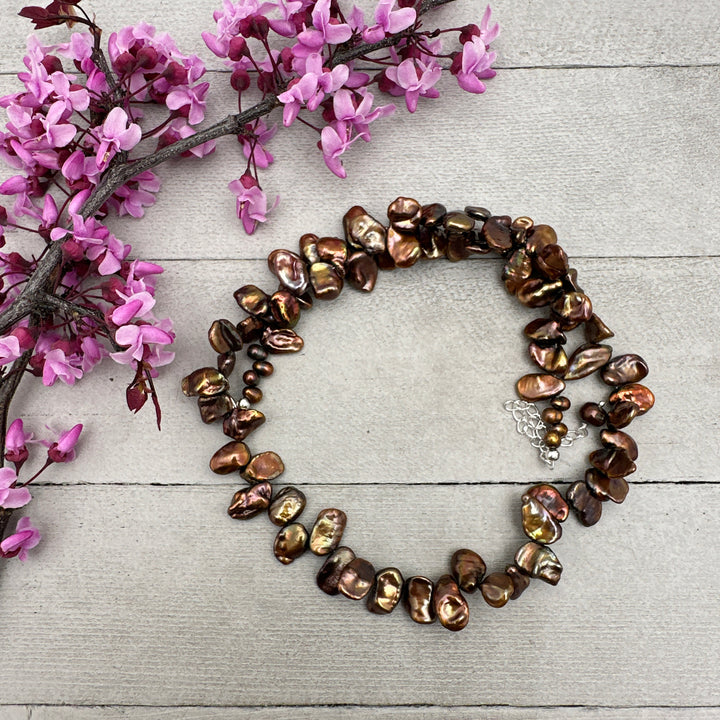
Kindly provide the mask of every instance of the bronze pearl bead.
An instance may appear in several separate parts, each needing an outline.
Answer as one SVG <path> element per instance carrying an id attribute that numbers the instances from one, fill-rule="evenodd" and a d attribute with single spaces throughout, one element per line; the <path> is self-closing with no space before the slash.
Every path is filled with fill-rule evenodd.
<path id="1" fill-rule="evenodd" d="M 591 494 L 584 481 L 576 481 L 567 490 L 566 497 L 570 505 L 575 511 L 580 522 L 587 527 L 594 525 L 599 521 L 602 514 L 602 503 L 595 497 Z"/>
<path id="2" fill-rule="evenodd" d="M 319 512 L 311 532 L 310 541 L 309 545 L 312 552 L 317 555 L 325 555 L 329 554 L 339 545 L 347 523 L 347 516 L 343 511 L 333 508 L 328 508 Z"/>
<path id="3" fill-rule="evenodd" d="M 255 361 L 252 366 L 253 371 L 259 376 L 263 377 L 267 377 L 272 375 L 274 370 L 274 366 L 270 362 L 264 361 Z"/>
<path id="4" fill-rule="evenodd" d="M 245 384 L 249 386 L 256 386 L 259 382 L 259 376 L 254 370 L 248 370 L 243 373 L 242 379 Z"/>
<path id="5" fill-rule="evenodd" d="M 239 471 L 245 468 L 250 460 L 251 456 L 249 449 L 243 442 L 237 441 L 231 441 L 223 446 L 215 452 L 211 459 L 209 464 L 212 471 L 217 474 L 224 475 Z"/>
<path id="6" fill-rule="evenodd" d="M 338 588 L 338 583 L 344 569 L 356 556 L 352 550 L 345 546 L 339 546 L 327 558 L 318 572 L 316 579 L 318 587 L 324 592 L 329 595 L 337 595 L 339 591 Z"/>
<path id="7" fill-rule="evenodd" d="M 378 614 L 387 614 L 393 611 L 401 599 L 402 595 L 404 580 L 402 574 L 396 568 L 390 567 L 379 571 L 376 575 L 374 585 L 367 597 L 367 607 L 369 611 Z"/>
<path id="8" fill-rule="evenodd" d="M 471 593 L 476 591 L 486 572 L 486 565 L 481 556 L 477 553 L 469 549 L 458 549 L 453 555 L 451 559 L 451 572 L 461 589 L 465 592 Z"/>
<path id="9" fill-rule="evenodd" d="M 469 620 L 469 607 L 457 584 L 451 575 L 443 575 L 436 581 L 433 593 L 433 606 L 435 614 L 442 625 L 447 629 L 453 631 L 460 631 L 466 626 Z"/>
<path id="10" fill-rule="evenodd" d="M 234 495 L 232 501 L 227 511 L 231 518 L 242 520 L 248 519 L 257 515 L 268 508 L 272 494 L 272 488 L 269 483 L 263 482 L 238 491 Z"/>
<path id="11" fill-rule="evenodd" d="M 274 543 L 274 553 L 276 558 L 283 564 L 290 564 L 304 553 L 307 547 L 308 535 L 306 528 L 300 523 L 292 523 L 281 528 L 277 534 Z"/>
<path id="12" fill-rule="evenodd" d="M 248 464 L 241 474 L 248 482 L 252 484 L 260 482 L 273 480 L 283 473 L 284 469 L 284 465 L 280 457 L 275 453 L 271 451 L 266 451 L 253 456 Z"/>
<path id="13" fill-rule="evenodd" d="M 404 589 L 403 598 L 404 605 L 411 619 L 415 622 L 421 624 L 429 624 L 435 622 L 436 618 L 434 607 L 432 600 L 434 585 L 428 578 L 421 576 L 413 576 L 406 580 Z"/>
<path id="14" fill-rule="evenodd" d="M 292 486 L 287 486 L 278 492 L 268 508 L 268 515 L 271 522 L 276 525 L 283 526 L 292 522 L 300 516 L 304 509 L 306 504 L 306 497 L 303 492 Z"/>
<path id="15" fill-rule="evenodd" d="M 242 393 L 243 397 L 251 403 L 258 403 L 262 399 L 263 395 L 262 391 L 257 387 L 249 386 L 243 387 Z"/>
<path id="16" fill-rule="evenodd" d="M 515 591 L 513 581 L 506 573 L 496 572 L 487 576 L 480 585 L 480 589 L 484 599 L 489 606 L 497 608 L 503 607 L 511 598 Z"/>
<path id="17" fill-rule="evenodd" d="M 372 564 L 363 558 L 355 557 L 345 567 L 340 576 L 338 583 L 338 589 L 340 593 L 353 600 L 360 600 L 367 596 L 373 586 L 375 579 L 375 570 Z"/>

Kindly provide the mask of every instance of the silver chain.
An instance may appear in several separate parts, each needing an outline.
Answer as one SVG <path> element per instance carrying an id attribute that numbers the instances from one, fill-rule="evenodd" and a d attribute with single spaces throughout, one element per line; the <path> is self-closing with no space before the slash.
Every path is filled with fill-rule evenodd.
<path id="1" fill-rule="evenodd" d="M 532 446 L 539 451 L 540 459 L 553 469 L 555 461 L 559 459 L 558 449 L 549 447 L 542 441 L 547 427 L 542 419 L 541 414 L 536 405 L 522 400 L 509 400 L 504 403 L 505 410 L 511 413 L 516 425 L 517 432 L 529 438 Z M 569 447 L 577 440 L 588 436 L 587 424 L 583 423 L 577 429 L 568 431 L 561 441 L 561 447 Z"/>

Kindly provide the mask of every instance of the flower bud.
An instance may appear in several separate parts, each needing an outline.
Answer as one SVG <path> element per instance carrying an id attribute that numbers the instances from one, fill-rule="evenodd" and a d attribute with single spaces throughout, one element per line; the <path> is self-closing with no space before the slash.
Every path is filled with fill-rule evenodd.
<path id="1" fill-rule="evenodd" d="M 480 28 L 475 24 L 468 24 L 462 28 L 459 37 L 459 43 L 464 44 L 467 42 L 472 42 L 474 36 L 479 36 L 481 33 Z"/>
<path id="2" fill-rule="evenodd" d="M 231 61 L 235 62 L 239 61 L 242 57 L 250 56 L 246 40 L 242 37 L 238 36 L 232 38 L 229 43 L 228 57 Z"/>
<path id="3" fill-rule="evenodd" d="M 248 89 L 250 85 L 250 75 L 245 69 L 236 69 L 232 74 L 230 79 L 231 87 L 239 93 L 241 93 Z"/>
<path id="4" fill-rule="evenodd" d="M 188 79 L 188 72 L 186 68 L 180 64 L 172 60 L 168 65 L 163 72 L 162 75 L 169 82 L 174 85 L 179 85 L 187 83 Z"/>
<path id="5" fill-rule="evenodd" d="M 154 48 L 147 46 L 140 48 L 136 56 L 136 59 L 138 66 L 144 69 L 151 69 L 158 63 L 158 53 Z"/>
<path id="6" fill-rule="evenodd" d="M 51 461 L 60 463 L 73 461 L 75 457 L 75 451 L 74 449 L 83 428 L 83 424 L 78 424 L 69 430 L 61 434 L 57 442 L 52 444 L 48 451 L 48 456 Z"/>
<path id="7" fill-rule="evenodd" d="M 134 56 L 128 52 L 122 52 L 115 60 L 113 64 L 117 73 L 121 75 L 132 73 L 136 66 L 136 60 Z"/>

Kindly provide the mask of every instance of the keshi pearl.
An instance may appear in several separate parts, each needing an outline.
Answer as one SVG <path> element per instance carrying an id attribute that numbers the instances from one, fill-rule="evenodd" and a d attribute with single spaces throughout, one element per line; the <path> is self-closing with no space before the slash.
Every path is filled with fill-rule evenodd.
<path id="1" fill-rule="evenodd" d="M 551 425 L 561 422 L 563 418 L 563 414 L 561 411 L 551 407 L 542 410 L 541 417 L 544 423 Z"/>
<path id="2" fill-rule="evenodd" d="M 351 285 L 362 292 L 371 292 L 375 286 L 378 274 L 378 268 L 376 263 L 369 255 L 362 251 L 357 251 L 350 256 L 347 263 L 347 278 Z"/>
<path id="3" fill-rule="evenodd" d="M 483 222 L 487 220 L 492 215 L 490 211 L 485 208 L 477 206 L 466 206 L 464 209 L 465 213 L 474 219 Z"/>
<path id="4" fill-rule="evenodd" d="M 447 211 L 446 207 L 439 203 L 434 203 L 423 206 L 421 210 L 421 224 L 429 228 L 434 228 L 442 225 Z"/>
<path id="5" fill-rule="evenodd" d="M 330 263 L 342 278 L 345 274 L 345 265 L 348 255 L 348 251 L 346 242 L 340 238 L 330 237 L 324 237 L 318 240 L 317 247 L 318 254 L 321 260 Z"/>
<path id="6" fill-rule="evenodd" d="M 591 425 L 598 427 L 600 427 L 605 424 L 607 417 L 605 411 L 596 403 L 588 402 L 581 407 L 579 413 L 582 420 Z"/>
<path id="7" fill-rule="evenodd" d="M 266 510 L 269 505 L 272 494 L 272 488 L 269 483 L 265 482 L 237 491 L 234 495 L 227 512 L 232 518 L 242 520 L 251 518 Z"/>
<path id="8" fill-rule="evenodd" d="M 242 394 L 245 399 L 252 403 L 257 403 L 262 399 L 263 395 L 262 391 L 258 387 L 247 386 L 242 389 Z"/>
<path id="9" fill-rule="evenodd" d="M 606 364 L 612 354 L 612 348 L 606 345 L 587 343 L 578 347 L 572 354 L 569 359 L 568 368 L 564 378 L 566 380 L 573 380 L 583 378 L 593 373 Z"/>
<path id="10" fill-rule="evenodd" d="M 446 253 L 448 260 L 455 262 L 466 258 L 470 255 L 466 247 L 472 239 L 472 231 L 476 222 L 465 213 L 457 212 L 450 212 L 445 216 L 443 224 L 448 241 L 448 245 Z"/>
<path id="11" fill-rule="evenodd" d="M 259 381 L 259 377 L 257 373 L 253 370 L 249 370 L 243 373 L 242 379 L 245 384 L 249 386 L 253 386 L 257 385 Z"/>
<path id="12" fill-rule="evenodd" d="M 567 490 L 566 497 L 570 505 L 575 511 L 580 522 L 587 527 L 594 525 L 599 521 L 602 513 L 602 503 L 591 494 L 584 481 L 576 481 Z"/>
<path id="13" fill-rule="evenodd" d="M 558 396 L 553 398 L 550 402 L 551 407 L 563 411 L 567 411 L 571 407 L 571 403 L 568 397 L 562 396 Z"/>
<path id="14" fill-rule="evenodd" d="M 236 301 L 241 308 L 250 315 L 255 316 L 265 315 L 269 309 L 269 299 L 265 292 L 254 285 L 245 285 L 235 291 L 234 296 Z"/>
<path id="15" fill-rule="evenodd" d="M 421 206 L 416 200 L 409 198 L 399 197 L 388 206 L 387 215 L 393 229 L 400 231 L 413 231 L 418 225 L 420 221 Z"/>
<path id="16" fill-rule="evenodd" d="M 633 354 L 625 354 L 611 359 L 602 371 L 601 376 L 604 382 L 609 385 L 614 386 L 622 385 L 628 383 L 636 383 L 646 377 L 649 371 L 646 363 L 639 355 Z"/>
<path id="17" fill-rule="evenodd" d="M 624 432 L 617 430 L 613 431 L 607 430 L 603 430 L 600 434 L 601 441 L 605 447 L 615 447 L 624 449 L 632 461 L 638 459 L 638 448 L 633 438 Z"/>
<path id="18" fill-rule="evenodd" d="M 521 216 L 514 219 L 510 225 L 511 235 L 515 243 L 524 243 L 528 232 L 533 228 L 534 224 L 533 220 L 526 216 Z"/>
<path id="19" fill-rule="evenodd" d="M 349 547 L 340 546 L 327 558 L 317 574 L 316 581 L 319 588 L 328 595 L 334 595 L 338 594 L 338 583 L 341 575 L 344 569 L 355 557 L 354 553 Z"/>
<path id="20" fill-rule="evenodd" d="M 289 564 L 302 555 L 306 550 L 308 539 L 308 534 L 306 528 L 300 523 L 292 523 L 281 528 L 277 534 L 274 543 L 274 554 L 279 561 L 284 564 Z"/>
<path id="21" fill-rule="evenodd" d="M 274 366 L 270 362 L 264 361 L 255 361 L 252 366 L 253 370 L 261 377 L 267 377 L 272 375 L 274 370 Z"/>
<path id="22" fill-rule="evenodd" d="M 612 478 L 623 477 L 636 471 L 636 466 L 624 449 L 614 447 L 597 450 L 590 454 L 589 458 L 592 465 L 607 476 Z"/>
<path id="23" fill-rule="evenodd" d="M 522 519 L 523 529 L 526 535 L 537 542 L 544 544 L 550 544 L 558 540 L 562 535 L 562 528 L 545 506 L 534 497 L 525 493 L 522 498 Z"/>
<path id="24" fill-rule="evenodd" d="M 208 332 L 208 338 L 211 346 L 216 352 L 221 354 L 242 349 L 243 342 L 241 335 L 234 325 L 229 321 L 225 319 L 221 319 L 213 322 Z"/>
<path id="25" fill-rule="evenodd" d="M 508 577 L 510 577 L 513 584 L 513 592 L 510 597 L 511 601 L 520 597 L 530 584 L 530 577 L 521 572 L 517 566 L 513 565 L 507 565 L 505 573 Z"/>
<path id="26" fill-rule="evenodd" d="M 288 250 L 282 249 L 278 249 L 271 252 L 268 258 L 268 265 L 270 270 L 278 279 L 282 285 L 294 294 L 299 295 L 303 294 L 307 288 L 309 280 L 306 267 L 302 258 L 296 254 Z"/>
<path id="27" fill-rule="evenodd" d="M 628 401 L 622 401 L 615 404 L 607 413 L 607 421 L 608 425 L 617 429 L 623 428 L 630 424 L 635 417 L 639 414 L 638 407 L 634 402 Z"/>
<path id="28" fill-rule="evenodd" d="M 530 277 L 532 273 L 532 265 L 530 257 L 524 249 L 520 248 L 513 253 L 509 258 L 503 269 L 502 278 L 505 284 L 506 289 L 512 294 L 516 294 L 520 288 Z"/>
<path id="29" fill-rule="evenodd" d="M 291 329 L 268 329 L 263 334 L 262 339 L 262 343 L 269 352 L 275 354 L 297 352 L 302 349 L 304 343 L 302 338 Z"/>
<path id="30" fill-rule="evenodd" d="M 347 597 L 354 600 L 359 600 L 365 597 L 371 591 L 375 578 L 375 570 L 372 564 L 368 561 L 362 558 L 356 557 L 347 564 L 341 574 L 338 583 L 338 590 Z"/>
<path id="31" fill-rule="evenodd" d="M 299 245 L 302 256 L 306 260 L 309 265 L 320 261 L 320 259 L 317 248 L 318 238 L 316 235 L 309 233 L 304 235 L 300 238 Z"/>
<path id="32" fill-rule="evenodd" d="M 562 392 L 565 387 L 565 383 L 560 379 L 548 374 L 527 374 L 520 378 L 516 384 L 516 389 L 518 394 L 521 399 L 531 402 L 552 397 Z"/>
<path id="33" fill-rule="evenodd" d="M 577 269 L 569 268 L 566 274 L 563 279 L 564 288 L 569 291 L 580 292 L 584 292 L 580 286 L 577 280 Z"/>
<path id="34" fill-rule="evenodd" d="M 481 592 L 487 604 L 496 608 L 503 607 L 511 598 L 515 590 L 513 581 L 506 573 L 500 572 L 495 572 L 487 576 L 480 585 Z"/>
<path id="35" fill-rule="evenodd" d="M 532 231 L 527 233 L 526 247 L 529 253 L 536 254 L 545 246 L 557 243 L 557 235 L 554 229 L 547 225 L 540 224 L 533 227 Z"/>
<path id="36" fill-rule="evenodd" d="M 592 304 L 590 300 L 584 293 L 576 292 L 565 293 L 554 301 L 551 307 L 552 311 L 558 316 L 561 327 L 565 330 L 570 330 L 589 319 L 592 313 Z"/>
<path id="37" fill-rule="evenodd" d="M 387 238 L 387 249 L 394 262 L 397 267 L 409 267 L 415 264 L 421 258 L 422 254 L 419 242 L 415 235 L 408 232 L 399 231 L 394 228 L 389 228 Z"/>
<path id="38" fill-rule="evenodd" d="M 279 526 L 283 526 L 293 521 L 300 516 L 306 505 L 306 496 L 298 489 L 292 486 L 287 486 L 281 490 L 276 495 L 268 509 L 269 518 L 272 523 Z"/>
<path id="39" fill-rule="evenodd" d="M 235 401 L 229 394 L 226 393 L 209 397 L 198 397 L 198 405 L 202 421 L 208 424 L 216 421 L 224 417 L 233 411 L 236 405 Z"/>
<path id="40" fill-rule="evenodd" d="M 297 298 L 299 304 L 302 309 L 311 309 L 313 306 L 313 297 L 311 291 L 306 291 L 305 293 Z"/>
<path id="41" fill-rule="evenodd" d="M 343 224 L 347 241 L 352 247 L 359 248 L 370 254 L 382 253 L 386 246 L 386 230 L 384 226 L 368 214 L 359 206 L 354 206 L 344 215 Z"/>
<path id="42" fill-rule="evenodd" d="M 233 441 L 226 444 L 216 451 L 212 457 L 209 464 L 212 471 L 221 475 L 225 475 L 242 469 L 247 465 L 250 460 L 251 456 L 249 449 L 243 442 L 237 441 Z"/>
<path id="43" fill-rule="evenodd" d="M 454 211 L 446 214 L 443 223 L 448 232 L 470 233 L 473 229 L 475 225 L 475 221 L 470 216 L 463 212 Z"/>
<path id="44" fill-rule="evenodd" d="M 229 383 L 225 375 L 215 368 L 205 367 L 194 371 L 183 379 L 181 385 L 183 393 L 188 397 L 195 396 L 209 397 L 226 392 L 229 388 Z"/>
<path id="45" fill-rule="evenodd" d="M 264 360 L 268 357 L 268 353 L 262 346 L 255 344 L 248 347 L 247 353 L 248 357 L 254 360 Z"/>
<path id="46" fill-rule="evenodd" d="M 280 457 L 275 453 L 271 451 L 266 451 L 253 456 L 248 464 L 241 474 L 249 483 L 255 483 L 274 480 L 284 471 L 284 465 Z"/>
<path id="47" fill-rule="evenodd" d="M 453 555 L 451 559 L 451 572 L 461 589 L 465 592 L 471 593 L 476 591 L 486 572 L 486 565 L 481 556 L 477 553 L 468 549 L 458 549 Z"/>
<path id="48" fill-rule="evenodd" d="M 417 238 L 423 255 L 429 259 L 437 259 L 446 255 L 448 246 L 448 239 L 442 227 L 438 228 L 420 225 L 417 231 Z"/>
<path id="49" fill-rule="evenodd" d="M 376 256 L 376 260 L 379 270 L 391 270 L 395 269 L 395 262 L 387 249 Z"/>
<path id="50" fill-rule="evenodd" d="M 313 526 L 310 538 L 310 550 L 317 555 L 326 555 L 332 552 L 339 544 L 345 529 L 347 520 L 346 514 L 342 511 L 334 508 L 330 508 L 320 511 Z"/>
<path id="51" fill-rule="evenodd" d="M 562 291 L 562 283 L 560 280 L 552 282 L 546 282 L 539 278 L 530 278 L 517 290 L 517 297 L 523 305 L 534 308 L 549 305 Z"/>
<path id="52" fill-rule="evenodd" d="M 655 401 L 654 394 L 644 385 L 635 383 L 624 385 L 610 395 L 609 399 L 611 403 L 624 402 L 634 402 L 638 407 L 637 415 L 642 415 L 652 408 Z"/>
<path id="53" fill-rule="evenodd" d="M 324 262 L 316 262 L 311 265 L 309 269 L 310 279 L 314 294 L 316 298 L 324 300 L 331 300 L 337 298 L 341 293 L 343 286 L 343 279 L 338 275 L 337 271 L 331 264 Z"/>
<path id="54" fill-rule="evenodd" d="M 300 316 L 300 306 L 296 297 L 289 290 L 279 290 L 272 295 L 269 302 L 271 313 L 277 325 L 284 328 L 291 328 L 295 326 L 299 320 Z"/>
<path id="55" fill-rule="evenodd" d="M 440 577 L 435 584 L 433 595 L 433 601 L 434 611 L 441 624 L 447 629 L 453 631 L 462 630 L 467 624 L 469 620 L 469 607 L 458 586 L 452 576 L 447 574 Z"/>
<path id="56" fill-rule="evenodd" d="M 614 334 L 595 313 L 586 321 L 584 328 L 586 339 L 590 342 L 597 343 L 615 336 Z"/>
<path id="57" fill-rule="evenodd" d="M 469 238 L 460 233 L 452 232 L 446 232 L 447 246 L 445 253 L 447 259 L 451 262 L 456 262 L 468 258 L 470 253 L 467 247 Z"/>
<path id="58" fill-rule="evenodd" d="M 265 323 L 259 318 L 249 316 L 237 324 L 237 328 L 241 335 L 243 342 L 250 342 L 260 338 L 265 328 Z"/>
<path id="59" fill-rule="evenodd" d="M 628 484 L 623 477 L 610 478 L 593 467 L 585 471 L 585 483 L 592 494 L 601 501 L 611 500 L 616 503 L 622 503 L 628 494 L 629 488 Z"/>
<path id="60" fill-rule="evenodd" d="M 484 241 L 492 249 L 501 253 L 511 249 L 513 244 L 509 225 L 501 221 L 499 217 L 493 216 L 486 220 L 482 228 L 481 234 Z"/>
<path id="61" fill-rule="evenodd" d="M 414 622 L 422 624 L 427 624 L 435 622 L 436 617 L 432 601 L 433 589 L 433 584 L 428 578 L 421 576 L 414 576 L 406 579 L 403 595 L 403 599 L 404 605 L 410 617 Z"/>
<path id="62" fill-rule="evenodd" d="M 552 585 L 558 585 L 563 568 L 554 552 L 547 547 L 532 541 L 522 546 L 518 551 L 515 558 L 515 564 L 524 572 L 532 577 L 540 579 Z"/>
<path id="63" fill-rule="evenodd" d="M 568 366 L 568 358 L 562 347 L 558 346 L 543 347 L 531 342 L 528 349 L 531 359 L 541 368 L 552 374 L 564 376 Z"/>
<path id="64" fill-rule="evenodd" d="M 529 489 L 526 494 L 534 498 L 540 502 L 557 521 L 562 522 L 566 520 L 569 514 L 569 507 L 558 490 L 554 486 L 547 484 L 538 484 Z"/>
<path id="65" fill-rule="evenodd" d="M 223 424 L 223 432 L 228 436 L 236 440 L 243 440 L 254 430 L 265 422 L 265 417 L 263 413 L 254 409 L 249 409 L 235 408 L 231 414 L 226 418 Z"/>
<path id="66" fill-rule="evenodd" d="M 544 346 L 559 344 L 565 344 L 567 338 L 560 328 L 559 324 L 556 320 L 540 318 L 529 323 L 524 329 L 524 335 L 539 345 Z"/>
<path id="67" fill-rule="evenodd" d="M 234 352 L 229 352 L 218 355 L 217 366 L 220 372 L 227 377 L 232 374 L 236 363 L 236 356 Z"/>
<path id="68" fill-rule="evenodd" d="M 367 597 L 367 608 L 372 612 L 378 614 L 387 614 L 393 611 L 401 599 L 404 581 L 402 575 L 398 569 L 391 567 L 379 571 L 375 577 L 375 583 Z"/>
<path id="69" fill-rule="evenodd" d="M 535 255 L 537 267 L 544 276 L 550 280 L 556 280 L 561 278 L 567 274 L 569 268 L 567 255 L 559 245 L 555 244 L 549 244 L 542 247 Z"/>

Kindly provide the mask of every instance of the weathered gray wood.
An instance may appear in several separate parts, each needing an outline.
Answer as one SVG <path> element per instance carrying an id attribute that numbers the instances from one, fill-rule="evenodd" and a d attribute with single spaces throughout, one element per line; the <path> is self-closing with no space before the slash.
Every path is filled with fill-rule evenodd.
<path id="1" fill-rule="evenodd" d="M 387 720 L 574 720 L 579 717 L 590 720 L 656 720 L 663 717 L 672 720 L 712 720 L 720 716 L 720 708 L 672 708 L 668 707 L 626 708 L 557 707 L 545 708 L 532 707 L 514 708 L 499 706 L 464 708 L 416 706 L 412 707 L 342 706 L 301 708 L 296 707 L 256 708 L 151 707 L 125 706 L 121 707 L 35 706 L 7 708 L 8 720 L 175 720 L 179 717 L 189 720 L 285 720 L 290 714 L 294 720 L 334 720 L 338 718 L 366 718 L 370 716 Z"/>
<path id="2" fill-rule="evenodd" d="M 243 524 L 223 515 L 232 488 L 74 487 L 40 489 L 32 515 L 47 537 L 29 564 L 9 563 L 0 580 L 0 605 L 16 631 L 7 633 L 0 661 L 4 703 L 191 705 L 363 704 L 498 705 L 600 705 L 607 706 L 716 704 L 719 669 L 717 592 L 710 579 L 720 574 L 720 554 L 711 551 L 716 539 L 720 486 L 635 486 L 623 507 L 609 507 L 601 524 L 589 530 L 569 519 L 563 539 L 555 547 L 566 569 L 557 588 L 536 581 L 520 600 L 500 610 L 489 609 L 478 596 L 470 597 L 472 621 L 464 632 L 452 635 L 438 625 L 418 627 L 400 610 L 388 617 L 370 615 L 360 603 L 321 595 L 312 578 L 321 560 L 311 555 L 283 568 L 270 553 L 274 527 L 262 517 Z M 501 568 L 521 541 L 518 489 L 510 487 L 369 487 L 344 485 L 308 489 L 307 523 L 321 507 L 340 506 L 349 513 L 345 542 L 376 565 L 395 563 L 406 575 L 422 572 L 434 577 L 445 571 L 451 551 L 465 545 L 480 550 L 491 568 Z"/>
<path id="3" fill-rule="evenodd" d="M 667 1 L 645 0 L 630 3 L 620 0 L 598 3 L 590 0 L 555 2 L 523 2 L 519 0 L 495 0 L 491 4 L 495 18 L 504 30 L 495 44 L 501 65 L 515 67 L 586 65 L 608 66 L 674 64 L 683 65 L 719 63 L 720 56 L 716 40 L 720 27 L 720 12 L 714 0 L 695 0 L 681 5 Z M 200 31 L 213 29 L 212 12 L 223 4 L 218 0 L 202 0 L 178 2 L 154 2 L 151 9 L 140 9 L 135 3 L 115 3 L 110 0 L 94 0 L 84 3 L 107 33 L 144 20 L 171 34 L 182 52 L 199 54 L 212 68 L 222 67 L 221 61 L 209 52 L 200 38 Z M 0 54 L 0 71 L 18 70 L 30 24 L 24 19 L 8 17 L 5 26 L 7 42 Z M 448 7 L 443 8 L 427 21 L 428 28 L 440 25 L 451 27 L 479 21 L 485 4 L 459 0 Z M 53 28 L 42 32 L 43 43 L 60 42 L 68 35 L 64 29 Z M 376 4 L 375 0 L 356 0 L 370 18 Z"/>
<path id="4" fill-rule="evenodd" d="M 442 262 L 381 275 L 376 290 L 367 297 L 349 289 L 334 303 L 317 303 L 296 328 L 307 342 L 301 354 L 274 358 L 276 372 L 262 384 L 265 394 L 260 406 L 269 420 L 248 439 L 254 452 L 273 448 L 285 459 L 287 482 L 350 483 L 521 482 L 551 476 L 527 441 L 516 433 L 502 402 L 515 396 L 514 382 L 532 366 L 525 358 L 524 324 L 543 313 L 528 310 L 508 296 L 499 280 L 500 261 L 483 259 L 457 264 Z M 38 430 L 48 419 L 48 403 L 57 425 L 88 424 L 77 464 L 49 470 L 49 482 L 222 483 L 206 466 L 210 456 L 226 439 L 219 427 L 202 425 L 192 399 L 185 398 L 179 390 L 180 378 L 195 368 L 214 363 L 215 357 L 205 338 L 210 322 L 219 316 L 238 320 L 242 315 L 231 296 L 234 289 L 249 282 L 272 289 L 272 277 L 262 261 L 169 263 L 158 292 L 158 316 L 170 315 L 176 320 L 177 356 L 173 365 L 162 370 L 158 385 L 164 413 L 162 434 L 155 431 L 153 413 L 148 407 L 135 417 L 124 408 L 124 386 L 132 379 L 127 369 L 110 363 L 85 379 L 77 389 L 59 385 L 46 389 L 28 377 L 26 397 L 18 399 L 12 411 Z M 640 352 L 651 366 L 647 383 L 659 397 L 654 409 L 629 428 L 641 447 L 636 481 L 718 481 L 720 436 L 706 428 L 714 422 L 713 399 L 720 396 L 719 310 L 716 302 L 702 301 L 717 282 L 719 260 L 580 260 L 576 263 L 581 283 L 593 299 L 598 312 L 617 333 L 611 342 L 617 352 Z M 564 451 L 553 476 L 569 480 L 581 473 L 595 441 L 585 440 Z M 585 400 L 605 398 L 609 389 L 593 376 L 567 389 L 577 409 Z M 249 363 L 242 353 L 235 375 L 237 381 Z M 571 427 L 578 423 L 575 409 L 568 414 Z M 570 347 L 584 341 L 570 334 Z"/>

